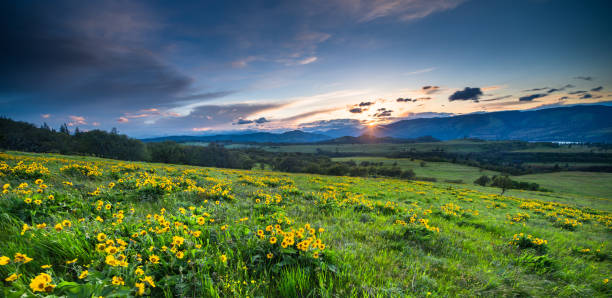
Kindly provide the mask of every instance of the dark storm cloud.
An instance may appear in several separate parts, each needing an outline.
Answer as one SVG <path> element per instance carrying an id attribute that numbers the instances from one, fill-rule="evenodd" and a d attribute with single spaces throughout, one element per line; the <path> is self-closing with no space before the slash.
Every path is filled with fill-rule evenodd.
<path id="1" fill-rule="evenodd" d="M 583 94 L 580 98 L 581 99 L 588 99 L 593 97 L 591 94 L 587 93 Z"/>
<path id="2" fill-rule="evenodd" d="M 578 76 L 573 79 L 576 79 L 588 81 L 592 81 L 593 79 L 593 77 L 589 76 Z"/>
<path id="3" fill-rule="evenodd" d="M 593 88 L 592 87 L 591 91 L 598 92 L 603 90 L 603 87 L 601 86 L 597 86 L 599 87 Z"/>
<path id="4" fill-rule="evenodd" d="M 363 109 L 361 108 L 356 107 L 358 108 L 352 108 L 348 111 L 351 113 L 362 113 L 363 111 Z"/>
<path id="5" fill-rule="evenodd" d="M 537 98 L 540 98 L 545 96 L 548 94 L 532 94 L 527 96 L 519 97 L 519 101 L 523 102 L 532 101 Z"/>
<path id="6" fill-rule="evenodd" d="M 369 106 L 375 103 L 373 102 L 367 101 L 369 102 L 362 102 L 357 106 L 362 107 Z"/>
<path id="7" fill-rule="evenodd" d="M 560 101 L 569 99 L 569 97 L 565 96 L 561 97 L 557 100 L 561 100 Z"/>
<path id="8" fill-rule="evenodd" d="M 411 102 L 416 101 L 416 99 L 404 98 L 400 98 L 402 97 L 398 98 L 397 97 L 396 102 Z"/>
<path id="9" fill-rule="evenodd" d="M 478 101 L 479 97 L 484 94 L 483 93 L 479 87 L 473 87 L 475 88 L 467 87 L 463 90 L 459 90 L 454 93 L 449 97 L 449 101 L 462 100 L 469 100 Z"/>
<path id="10" fill-rule="evenodd" d="M 211 99 L 228 95 L 227 91 L 191 95 L 193 79 L 165 62 L 145 45 L 145 38 L 139 35 L 147 36 L 156 21 L 127 3 L 115 7 L 109 2 L 91 4 L 74 1 L 61 1 L 48 6 L 43 2 L 3 2 L 0 6 L 0 18 L 2 42 L 0 49 L 0 94 L 27 94 L 38 103 L 55 103 L 59 100 L 71 106 L 96 104 L 110 108 L 119 106 L 128 109 L 163 104 L 171 105 L 180 100 Z M 107 13 L 94 13 L 102 6 Z"/>
<path id="11" fill-rule="evenodd" d="M 568 92 L 568 94 L 574 95 L 578 94 L 582 94 L 587 93 L 587 91 L 581 90 L 577 91 Z"/>

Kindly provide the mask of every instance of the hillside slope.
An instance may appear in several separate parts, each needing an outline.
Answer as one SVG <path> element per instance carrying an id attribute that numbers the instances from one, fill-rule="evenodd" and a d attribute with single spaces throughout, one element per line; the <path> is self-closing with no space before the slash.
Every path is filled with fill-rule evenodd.
<path id="1" fill-rule="evenodd" d="M 556 203 L 554 195 L 524 192 L 519 196 L 500 196 L 485 188 L 471 189 L 445 184 L 386 179 L 334 177 L 126 162 L 95 158 L 19 153 L 0 153 L 0 185 L 4 186 L 0 199 L 0 275 L 4 281 L 0 290 L 6 296 L 32 295 L 34 290 L 43 295 L 109 296 L 164 295 L 207 297 L 280 296 L 284 297 L 417 296 L 611 296 L 612 284 L 607 282 L 612 271 L 612 245 L 609 234 L 612 224 L 612 214 L 604 211 Z M 536 195 L 546 200 L 528 199 Z"/>

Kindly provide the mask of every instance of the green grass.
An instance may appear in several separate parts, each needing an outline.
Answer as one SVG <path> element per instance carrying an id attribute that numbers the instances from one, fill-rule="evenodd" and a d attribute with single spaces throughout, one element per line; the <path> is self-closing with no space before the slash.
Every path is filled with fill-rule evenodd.
<path id="1" fill-rule="evenodd" d="M 586 153 L 590 152 L 599 153 L 610 153 L 612 150 L 596 147 L 592 147 L 585 145 L 560 145 L 555 148 L 539 143 L 529 143 L 527 149 L 515 150 L 511 147 L 517 144 L 513 141 L 484 141 L 462 140 L 450 140 L 448 141 L 434 142 L 394 144 L 390 143 L 370 144 L 300 144 L 278 145 L 254 144 L 229 144 L 225 147 L 234 149 L 247 148 L 257 148 L 268 151 L 275 152 L 289 152 L 316 153 L 318 149 L 329 152 L 348 153 L 358 155 L 368 154 L 369 155 L 382 155 L 399 152 L 429 152 L 442 150 L 449 153 L 459 153 L 482 152 L 491 150 L 492 146 L 496 146 L 496 148 L 508 148 L 507 150 L 511 152 L 537 152 L 560 153 Z M 185 145 L 194 145 L 207 146 L 208 142 L 189 142 Z"/>
<path id="2" fill-rule="evenodd" d="M 612 173 L 585 172 L 571 171 L 567 172 L 546 173 L 516 176 L 511 176 L 513 180 L 538 183 L 543 188 L 553 192 L 552 196 L 559 202 L 578 204 L 584 206 L 595 206 L 605 210 L 612 211 Z M 383 163 L 387 165 L 395 164 L 403 170 L 412 169 L 418 177 L 434 177 L 439 182 L 451 180 L 456 183 L 459 179 L 468 187 L 475 187 L 472 182 L 482 175 L 499 175 L 499 172 L 484 170 L 474 167 L 446 162 L 425 162 L 425 166 L 421 167 L 421 161 L 401 158 L 396 159 L 381 157 L 343 157 L 331 159 L 340 162 L 354 161 L 358 164 L 364 161 Z M 550 194 L 538 192 L 531 192 L 537 197 L 543 199 Z"/>
<path id="3" fill-rule="evenodd" d="M 12 273 L 22 274 L 15 282 L 0 281 L 0 294 L 8 297 L 31 296 L 30 280 L 42 272 L 50 274 L 56 287 L 50 294 L 79 297 L 104 296 L 124 297 L 136 294 L 135 284 L 142 280 L 134 271 L 140 266 L 156 282 L 156 288 L 147 284 L 145 293 L 154 296 L 223 297 L 265 296 L 300 297 L 445 297 L 458 296 L 611 297 L 612 283 L 604 283 L 612 271 L 612 213 L 578 196 L 550 193 L 511 191 L 500 197 L 498 189 L 445 183 L 427 183 L 393 179 L 340 177 L 123 162 L 96 158 L 12 153 L 0 155 L 9 168 L 0 165 L 0 185 L 9 184 L 7 193 L 0 196 L 0 254 L 11 258 L 11 263 L 0 267 L 2 281 Z M 310 224 L 325 247 L 315 259 L 312 251 L 302 252 L 291 246 L 284 249 L 280 246 L 284 236 L 278 232 L 278 242 L 271 245 L 269 231 L 263 241 L 256 236 L 258 230 L 279 222 L 285 232 Z M 108 252 L 95 252 L 99 232 L 103 232 L 111 239 L 122 239 L 128 243 L 124 252 L 129 264 L 125 267 L 112 267 L 104 262 Z M 17 189 L 22 182 L 29 183 L 23 190 L 36 190 L 36 172 L 13 171 L 18 161 L 42 163 L 50 172 L 41 176 L 47 186 L 41 193 L 24 194 Z M 98 167 L 100 176 L 77 176 L 59 168 L 74 163 Z M 531 240 L 510 244 L 518 233 L 547 240 L 547 244 L 531 245 Z M 175 235 L 186 238 L 176 249 L 186 253 L 181 260 L 170 249 Z M 13 262 L 15 252 L 26 253 L 33 261 L 23 264 Z M 73 224 L 58 232 L 51 228 L 65 219 Z M 24 222 L 30 226 L 46 222 L 48 228 L 33 227 L 21 234 Z M 44 200 L 41 206 L 24 202 L 27 197 Z M 122 277 L 126 285 L 112 285 L 112 276 Z M 152 253 L 161 257 L 159 265 L 148 261 Z M 147 186 L 146 179 L 160 181 L 156 186 Z M 98 200 L 111 208 L 97 210 Z M 90 274 L 84 279 L 77 278 L 86 268 Z M 168 221 L 168 231 L 160 230 L 164 221 Z M 204 224 L 196 223 L 199 217 L 207 218 Z M 146 236 L 133 235 L 143 230 L 148 231 Z M 196 230 L 201 232 L 199 238 L 191 233 Z M 53 265 L 46 270 L 39 266 L 47 264 Z M 155 214 L 149 222 L 146 214 Z M 136 187 L 131 181 L 145 184 Z M 76 258 L 76 263 L 65 263 Z"/>
<path id="4" fill-rule="evenodd" d="M 381 162 L 386 165 L 391 165 L 395 164 L 403 170 L 412 169 L 418 177 L 432 177 L 438 179 L 438 181 L 453 180 L 461 180 L 463 183 L 472 184 L 474 180 L 483 175 L 498 175 L 499 173 L 494 171 L 484 170 L 474 167 L 446 162 L 425 162 L 424 166 L 420 166 L 422 161 L 418 160 L 413 160 L 405 158 L 400 158 L 396 159 L 381 157 L 343 157 L 341 158 L 332 158 L 333 161 L 344 162 L 350 161 L 352 160 L 358 164 L 364 161 L 379 163 Z"/>
<path id="5" fill-rule="evenodd" d="M 513 179 L 529 182 L 534 182 L 539 184 L 544 188 L 553 190 L 560 193 L 572 193 L 582 195 L 599 197 L 603 198 L 612 199 L 612 173 L 587 172 L 573 171 L 567 172 L 559 172 L 538 174 L 534 174 L 518 176 L 513 177 Z"/>

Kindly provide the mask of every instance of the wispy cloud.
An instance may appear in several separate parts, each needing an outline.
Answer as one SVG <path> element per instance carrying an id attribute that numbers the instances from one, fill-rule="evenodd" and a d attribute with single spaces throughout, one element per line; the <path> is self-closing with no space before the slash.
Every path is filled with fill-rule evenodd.
<path id="1" fill-rule="evenodd" d="M 410 72 L 405 73 L 405 75 L 414 75 L 426 73 L 431 72 L 437 69 L 438 68 L 432 67 L 430 68 L 428 68 L 417 70 Z"/>
<path id="2" fill-rule="evenodd" d="M 358 1 L 358 4 L 350 2 L 351 5 L 358 5 L 362 14 L 359 20 L 361 22 L 368 22 L 379 18 L 390 17 L 394 17 L 402 21 L 411 21 L 423 18 L 431 14 L 447 10 L 454 9 L 465 0 L 380 0 L 378 1 Z"/>
<path id="3" fill-rule="evenodd" d="M 309 64 L 314 62 L 317 61 L 318 58 L 316 57 L 309 57 L 307 58 L 306 58 L 302 60 L 298 61 L 298 64 L 303 65 Z"/>

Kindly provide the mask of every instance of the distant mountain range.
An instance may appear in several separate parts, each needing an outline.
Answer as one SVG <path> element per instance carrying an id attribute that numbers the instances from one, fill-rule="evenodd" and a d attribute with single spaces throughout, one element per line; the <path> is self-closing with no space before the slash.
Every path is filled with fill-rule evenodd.
<path id="1" fill-rule="evenodd" d="M 577 105 L 577 106 L 525 111 L 510 111 L 463 115 L 451 117 L 405 120 L 374 128 L 370 133 L 379 137 L 414 138 L 425 135 L 429 135 L 442 140 L 457 139 L 467 137 L 488 140 L 500 140 L 547 141 L 603 142 L 612 142 L 612 107 L 601 105 Z"/>
<path id="2" fill-rule="evenodd" d="M 222 142 L 245 143 L 313 143 L 331 139 L 331 137 L 325 135 L 305 132 L 299 130 L 287 131 L 289 132 L 280 133 L 258 132 L 242 134 L 224 134 L 204 136 L 173 136 L 152 138 L 142 139 L 142 141 L 147 142 L 174 141 L 177 142 Z"/>
<path id="3" fill-rule="evenodd" d="M 388 137 L 377 137 L 373 135 L 368 134 L 364 134 L 358 137 L 347 136 L 321 141 L 316 144 L 369 144 L 392 143 L 412 143 L 435 142 L 441 141 L 430 136 L 419 137 L 412 139 L 408 139 Z"/>
<path id="4" fill-rule="evenodd" d="M 322 133 L 310 133 L 297 130 L 281 133 L 258 132 L 242 134 L 225 134 L 206 136 L 174 136 L 144 139 L 145 143 L 169 140 L 179 142 L 208 142 L 261 143 L 316 143 L 339 144 L 343 143 L 420 142 L 468 138 L 476 138 L 486 140 L 560 141 L 587 142 L 612 142 L 612 107 L 603 105 L 576 105 L 576 106 L 524 111 L 510 111 L 472 114 L 437 118 L 426 118 L 406 120 L 364 129 L 345 129 L 349 136 L 334 138 Z M 335 131 L 329 135 L 338 136 Z M 354 135 L 363 135 L 355 138 Z"/>

